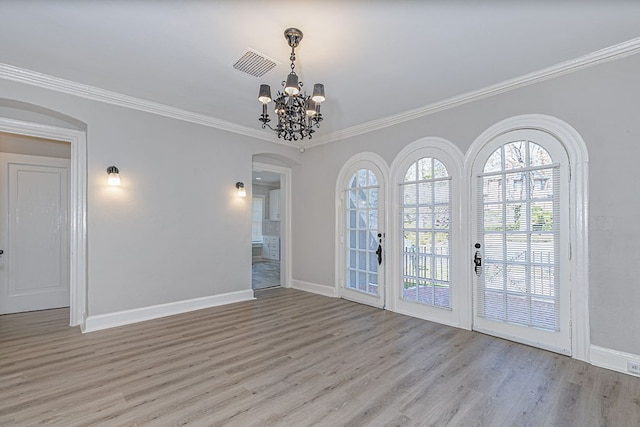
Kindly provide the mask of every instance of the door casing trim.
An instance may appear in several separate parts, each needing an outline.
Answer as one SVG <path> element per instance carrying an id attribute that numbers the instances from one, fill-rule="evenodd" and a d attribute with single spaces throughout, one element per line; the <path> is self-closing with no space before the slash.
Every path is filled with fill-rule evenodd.
<path id="1" fill-rule="evenodd" d="M 71 143 L 71 157 L 69 195 L 70 204 L 69 208 L 70 220 L 69 224 L 70 270 L 70 326 L 80 326 L 83 331 L 87 314 L 87 196 L 86 192 L 87 184 L 87 161 L 86 132 L 82 131 L 0 117 L 0 131 L 15 134 L 66 142 Z"/>

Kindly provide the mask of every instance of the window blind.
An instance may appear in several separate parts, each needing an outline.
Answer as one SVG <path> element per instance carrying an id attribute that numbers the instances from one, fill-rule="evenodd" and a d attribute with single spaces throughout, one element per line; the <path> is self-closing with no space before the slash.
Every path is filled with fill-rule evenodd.
<path id="1" fill-rule="evenodd" d="M 506 170 L 478 175 L 478 242 L 482 244 L 483 258 L 482 272 L 477 281 L 477 302 L 479 315 L 485 318 L 554 331 L 559 330 L 560 301 L 559 297 L 560 235 L 560 168 L 557 164 Z"/>

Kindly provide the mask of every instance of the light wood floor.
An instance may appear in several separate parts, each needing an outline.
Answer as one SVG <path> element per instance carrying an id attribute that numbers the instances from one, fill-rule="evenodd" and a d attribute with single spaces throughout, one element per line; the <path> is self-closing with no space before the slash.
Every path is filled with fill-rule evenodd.
<path id="1" fill-rule="evenodd" d="M 250 426 L 257 425 L 388 426 L 422 425 L 481 426 L 640 426 L 640 379 L 594 367 L 559 355 L 476 333 L 447 327 L 341 300 L 285 289 L 260 291 L 260 299 L 88 334 L 67 326 L 68 310 L 59 310 L 0 316 L 0 425 L 110 426 L 143 425 Z"/>

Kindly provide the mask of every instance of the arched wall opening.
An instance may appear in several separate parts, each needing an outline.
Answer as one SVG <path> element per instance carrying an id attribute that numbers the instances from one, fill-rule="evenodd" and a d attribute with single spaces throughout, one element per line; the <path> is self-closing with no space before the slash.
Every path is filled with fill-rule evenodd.
<path id="1" fill-rule="evenodd" d="M 265 287 L 276 286 L 291 287 L 292 281 L 292 250 L 291 235 L 292 219 L 291 215 L 292 169 L 298 162 L 284 155 L 273 153 L 259 153 L 252 156 L 252 181 L 249 193 L 253 202 L 254 196 L 261 205 L 262 219 L 259 234 L 256 230 L 255 206 L 252 202 L 252 286 L 254 290 Z M 258 181 L 266 177 L 272 178 L 271 182 Z"/>
<path id="2" fill-rule="evenodd" d="M 84 330 L 84 325 L 87 314 L 87 203 L 87 157 L 86 124 L 67 116 L 45 108 L 22 102 L 4 99 L 0 99 L 0 132 L 69 143 L 71 147 L 71 157 L 69 187 L 69 254 L 70 322 L 70 326 L 81 326 Z"/>

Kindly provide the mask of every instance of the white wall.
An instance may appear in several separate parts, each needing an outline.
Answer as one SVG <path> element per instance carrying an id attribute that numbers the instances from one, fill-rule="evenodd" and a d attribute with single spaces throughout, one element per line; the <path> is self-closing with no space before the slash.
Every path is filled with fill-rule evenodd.
<path id="1" fill-rule="evenodd" d="M 294 168 L 293 207 L 293 279 L 323 285 L 334 286 L 334 270 L 335 184 L 340 169 L 347 159 L 358 152 L 368 151 L 378 153 L 389 164 L 404 146 L 422 137 L 435 136 L 444 138 L 454 143 L 464 152 L 481 132 L 503 119 L 522 114 L 540 113 L 556 117 L 575 127 L 585 140 L 590 155 L 590 311 L 592 344 L 633 354 L 640 354 L 640 292 L 637 268 L 640 264 L 640 194 L 635 187 L 640 156 L 640 55 L 635 55 L 562 76 L 381 130 L 307 150 L 303 155 L 300 166 Z"/>
<path id="2" fill-rule="evenodd" d="M 251 289 L 251 198 L 236 199 L 234 186 L 237 181 L 251 182 L 252 156 L 257 153 L 274 153 L 296 159 L 300 156 L 296 149 L 198 125 L 81 98 L 0 79 L 0 91 L 6 99 L 37 105 L 86 124 L 88 161 L 88 314 L 92 316 Z M 111 165 L 119 166 L 122 183 L 121 187 L 107 187 L 106 182 L 106 168 Z"/>

